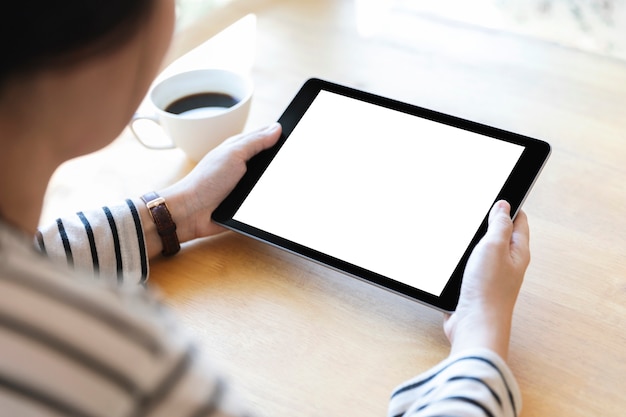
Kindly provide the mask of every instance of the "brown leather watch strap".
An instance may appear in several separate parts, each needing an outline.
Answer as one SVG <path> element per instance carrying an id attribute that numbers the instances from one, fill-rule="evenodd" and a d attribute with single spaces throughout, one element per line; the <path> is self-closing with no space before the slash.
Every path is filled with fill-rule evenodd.
<path id="1" fill-rule="evenodd" d="M 149 192 L 141 197 L 148 209 L 155 224 L 163 246 L 162 254 L 165 256 L 172 256 L 179 252 L 180 248 L 180 244 L 176 232 L 176 225 L 173 220 L 170 212 L 165 202 L 164 198 L 160 197 L 156 192 Z"/>

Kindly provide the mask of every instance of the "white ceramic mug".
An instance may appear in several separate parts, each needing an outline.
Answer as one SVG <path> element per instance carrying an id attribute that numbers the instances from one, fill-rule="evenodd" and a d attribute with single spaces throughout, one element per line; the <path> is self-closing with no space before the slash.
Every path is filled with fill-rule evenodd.
<path id="1" fill-rule="evenodd" d="M 179 148 L 192 160 L 196 162 L 227 138 L 243 131 L 249 112 L 253 90 L 253 84 L 249 77 L 233 71 L 221 69 L 201 69 L 176 74 L 161 81 L 150 90 L 148 97 L 155 110 L 155 114 L 134 114 L 129 126 L 135 137 L 145 146 L 151 149 L 164 149 Z M 137 128 L 136 123 L 141 120 L 148 120 L 161 126 L 170 140 L 165 143 L 155 143 Z M 182 110 L 171 107 L 175 103 L 182 104 Z M 226 98 L 231 99 L 228 103 L 219 102 Z M 197 103 L 198 97 L 201 103 Z"/>

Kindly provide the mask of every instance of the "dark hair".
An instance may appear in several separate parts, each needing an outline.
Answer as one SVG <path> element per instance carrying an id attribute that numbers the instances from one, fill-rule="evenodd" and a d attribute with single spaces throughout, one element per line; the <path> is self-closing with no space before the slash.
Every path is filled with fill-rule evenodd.
<path id="1" fill-rule="evenodd" d="M 9 77 L 43 68 L 71 63 L 92 55 L 105 52 L 122 44 L 133 36 L 142 22 L 152 11 L 154 2 L 159 0 L 39 0 L 31 1 L 23 0 L 11 0 L 4 5 L 0 22 L 0 38 L 2 59 L 0 63 L 0 87 Z"/>

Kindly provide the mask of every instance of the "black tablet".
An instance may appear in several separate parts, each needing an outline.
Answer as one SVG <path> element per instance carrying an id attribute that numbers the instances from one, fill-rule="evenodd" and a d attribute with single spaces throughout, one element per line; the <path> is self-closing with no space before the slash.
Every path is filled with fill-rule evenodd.
<path id="1" fill-rule="evenodd" d="M 214 221 L 226 227 L 444 311 L 453 311 L 456 307 L 465 264 L 473 248 L 485 232 L 488 212 L 497 199 L 506 199 L 516 214 L 550 154 L 550 147 L 546 142 L 321 80 L 312 78 L 306 82 L 280 118 L 284 133 L 277 145 L 253 158 L 243 179 L 213 214 Z"/>

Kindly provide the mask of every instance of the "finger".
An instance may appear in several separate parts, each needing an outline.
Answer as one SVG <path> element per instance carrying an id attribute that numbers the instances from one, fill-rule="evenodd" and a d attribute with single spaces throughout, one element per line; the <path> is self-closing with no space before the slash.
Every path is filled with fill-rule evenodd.
<path id="1" fill-rule="evenodd" d="M 529 263 L 530 259 L 530 247 L 529 249 L 530 234 L 528 220 L 526 213 L 524 211 L 520 210 L 517 215 L 513 226 L 513 230 L 511 238 L 511 253 L 513 257 L 521 262 Z"/>
<path id="2" fill-rule="evenodd" d="M 252 141 L 256 141 L 263 140 L 269 136 L 273 137 L 277 129 L 281 131 L 281 125 L 277 122 L 271 124 L 253 131 L 249 132 L 242 133 L 234 136 L 228 139 L 225 143 L 232 144 L 244 144 Z"/>
<path id="3" fill-rule="evenodd" d="M 488 223 L 488 229 L 486 235 L 486 237 L 494 239 L 503 239 L 509 242 L 513 229 L 513 224 L 510 215 L 510 204 L 504 200 L 500 200 L 494 204 L 489 214 Z"/>
<path id="4" fill-rule="evenodd" d="M 274 145 L 277 141 L 282 131 L 282 126 L 278 123 L 274 123 L 266 127 L 249 133 L 242 134 L 232 138 L 228 141 L 231 147 L 232 145 L 242 158 L 247 161 L 252 157 L 262 151 Z"/>
<path id="5" fill-rule="evenodd" d="M 519 210 L 514 223 L 514 229 L 513 233 L 517 240 L 523 243 L 529 243 L 529 236 L 530 232 L 529 228 L 528 219 L 526 214 L 523 210 Z"/>

